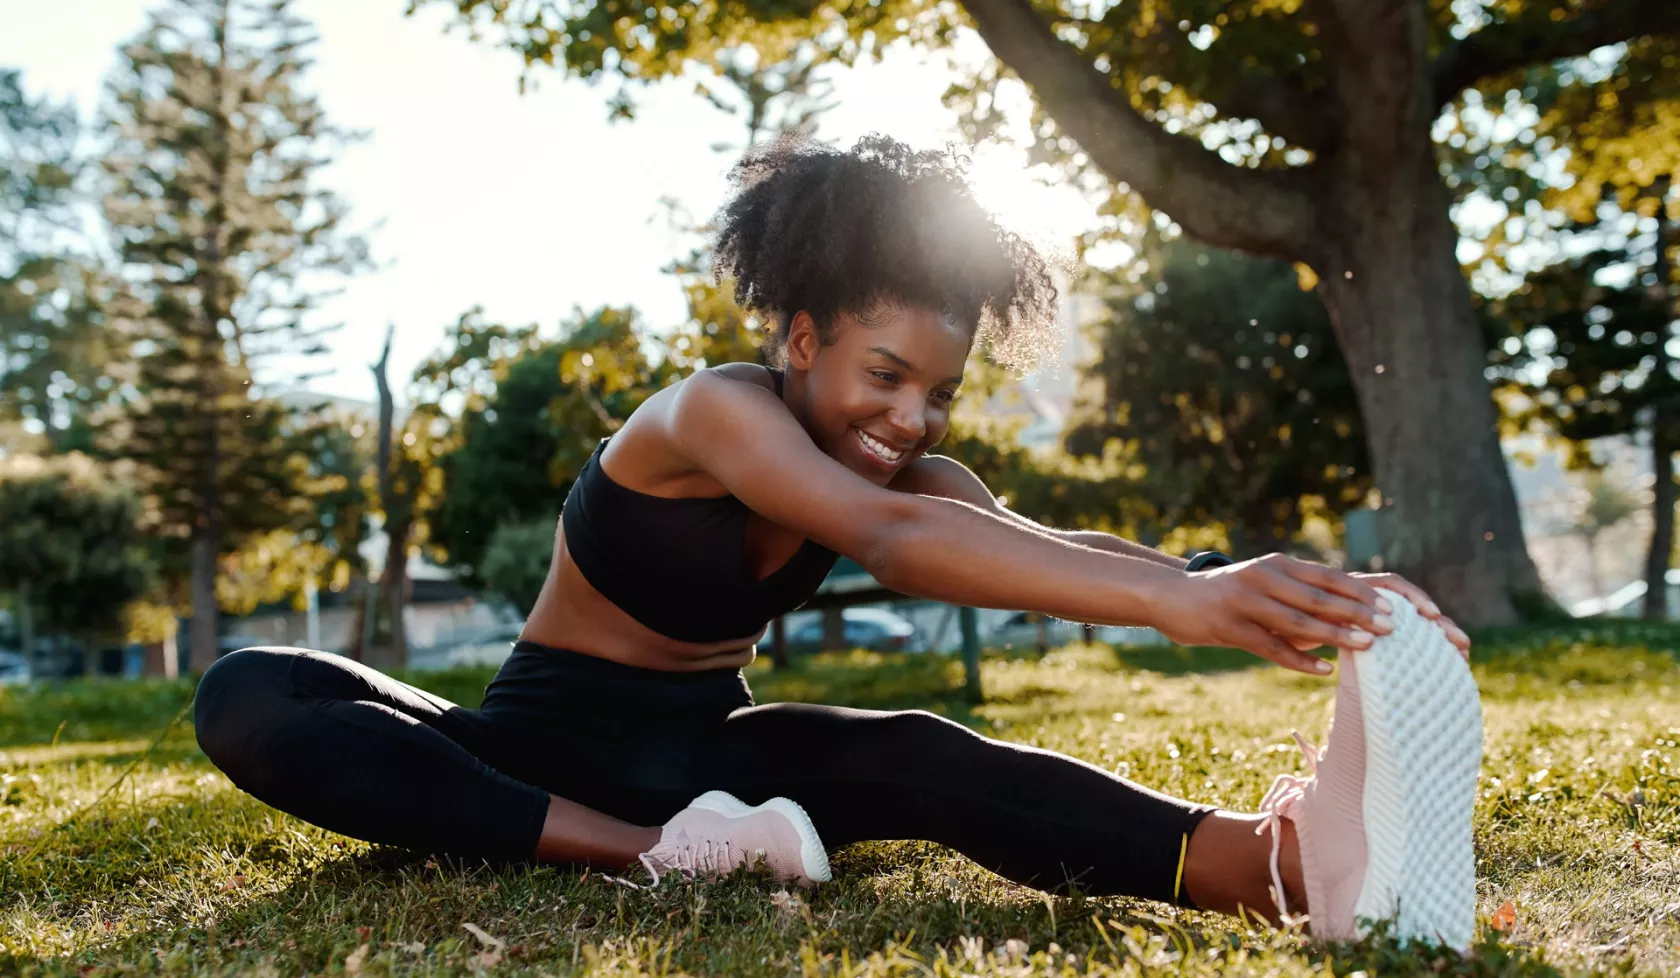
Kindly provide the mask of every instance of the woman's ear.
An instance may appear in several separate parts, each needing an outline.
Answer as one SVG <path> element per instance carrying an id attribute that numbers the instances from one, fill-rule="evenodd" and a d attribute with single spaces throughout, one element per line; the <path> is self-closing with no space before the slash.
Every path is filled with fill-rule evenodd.
<path id="1" fill-rule="evenodd" d="M 808 311 L 800 310 L 790 321 L 786 343 L 787 364 L 790 369 L 807 370 L 811 368 L 817 355 L 821 342 L 814 319 Z"/>

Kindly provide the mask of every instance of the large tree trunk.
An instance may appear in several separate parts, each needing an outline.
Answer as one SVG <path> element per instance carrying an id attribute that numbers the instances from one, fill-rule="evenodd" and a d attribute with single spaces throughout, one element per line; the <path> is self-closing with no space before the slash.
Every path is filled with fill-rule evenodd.
<path id="1" fill-rule="evenodd" d="M 1343 167 L 1324 207 L 1326 241 L 1313 263 L 1359 398 L 1378 490 L 1382 496 L 1380 542 L 1384 566 L 1421 586 L 1454 618 L 1470 626 L 1508 625 L 1546 600 L 1538 574 L 1527 552 L 1514 490 L 1498 436 L 1496 411 L 1484 373 L 1487 355 L 1456 254 L 1457 235 L 1426 128 L 1420 126 L 1404 155 L 1392 161 L 1393 173 L 1368 158 Z"/>

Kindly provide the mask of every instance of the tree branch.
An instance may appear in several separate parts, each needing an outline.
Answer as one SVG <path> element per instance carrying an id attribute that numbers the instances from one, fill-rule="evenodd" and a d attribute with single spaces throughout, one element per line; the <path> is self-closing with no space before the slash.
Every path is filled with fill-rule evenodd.
<path id="1" fill-rule="evenodd" d="M 1291 78 L 1239 73 L 1230 82 L 1219 89 L 1190 93 L 1211 105 L 1225 118 L 1257 120 L 1269 132 L 1292 143 L 1321 154 L 1333 148 L 1336 133 L 1332 114 L 1322 105 L 1314 105 L 1309 94 Z M 1190 45 L 1189 35 L 1179 23 L 1163 17 L 1155 23 L 1143 43 L 1161 45 Z"/>
<path id="2" fill-rule="evenodd" d="M 1487 27 L 1445 48 L 1432 65 L 1434 105 L 1437 111 L 1464 90 L 1481 80 L 1528 65 L 1585 55 L 1598 48 L 1644 36 L 1680 33 L 1680 4 L 1673 0 L 1608 0 L 1575 18 L 1552 22 L 1548 4 L 1530 4 L 1519 18 Z"/>
<path id="3" fill-rule="evenodd" d="M 964 0 L 964 5 L 989 48 L 1029 86 L 1048 112 L 1110 178 L 1126 183 L 1154 207 L 1168 214 L 1193 237 L 1209 244 L 1267 256 L 1298 257 L 1313 241 L 1314 210 L 1302 174 L 1244 169 L 1230 165 L 1192 139 L 1167 133 L 1135 111 L 1122 93 L 1073 46 L 1057 38 L 1026 0 Z"/>
<path id="4" fill-rule="evenodd" d="M 1230 118 L 1258 120 L 1267 131 L 1283 138 L 1291 144 L 1322 153 L 1334 147 L 1335 132 L 1328 100 L 1320 107 L 1311 106 L 1308 94 L 1287 79 L 1254 75 L 1233 85 L 1224 92 L 1204 96 L 1222 115 Z"/>

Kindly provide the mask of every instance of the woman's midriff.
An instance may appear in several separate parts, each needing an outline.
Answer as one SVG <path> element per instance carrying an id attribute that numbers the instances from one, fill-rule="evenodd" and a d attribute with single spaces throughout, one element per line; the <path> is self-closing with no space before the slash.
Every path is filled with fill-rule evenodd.
<path id="1" fill-rule="evenodd" d="M 563 530 L 558 529 L 549 575 L 521 634 L 521 639 L 550 647 L 567 649 L 632 666 L 663 671 L 694 671 L 741 668 L 751 663 L 756 655 L 755 644 L 765 633 L 717 643 L 684 643 L 658 633 L 639 623 L 605 597 L 589 583 L 568 556 Z"/>

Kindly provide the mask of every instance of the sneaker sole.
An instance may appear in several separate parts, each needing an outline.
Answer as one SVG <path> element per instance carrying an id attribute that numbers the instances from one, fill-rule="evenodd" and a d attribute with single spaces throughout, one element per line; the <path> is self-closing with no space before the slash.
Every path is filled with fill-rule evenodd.
<path id="1" fill-rule="evenodd" d="M 1483 743 L 1480 697 L 1468 665 L 1437 625 L 1422 616 L 1405 598 L 1383 589 L 1394 608 L 1395 631 L 1375 639 L 1370 650 L 1354 652 L 1365 727 L 1367 761 L 1363 799 L 1364 822 L 1369 852 L 1366 876 L 1355 906 L 1355 918 L 1364 934 L 1366 921 L 1394 921 L 1391 935 L 1402 941 L 1419 940 L 1465 949 L 1473 942 L 1475 922 L 1475 866 L 1471 824 Z"/>
<path id="2" fill-rule="evenodd" d="M 701 808 L 731 817 L 737 817 L 763 810 L 773 811 L 784 816 L 795 828 L 801 841 L 801 862 L 806 876 L 815 883 L 831 881 L 831 870 L 826 851 L 812 822 L 801 806 L 786 797 L 775 797 L 758 806 L 749 806 L 728 792 L 713 789 L 693 801 L 690 807 Z"/>

